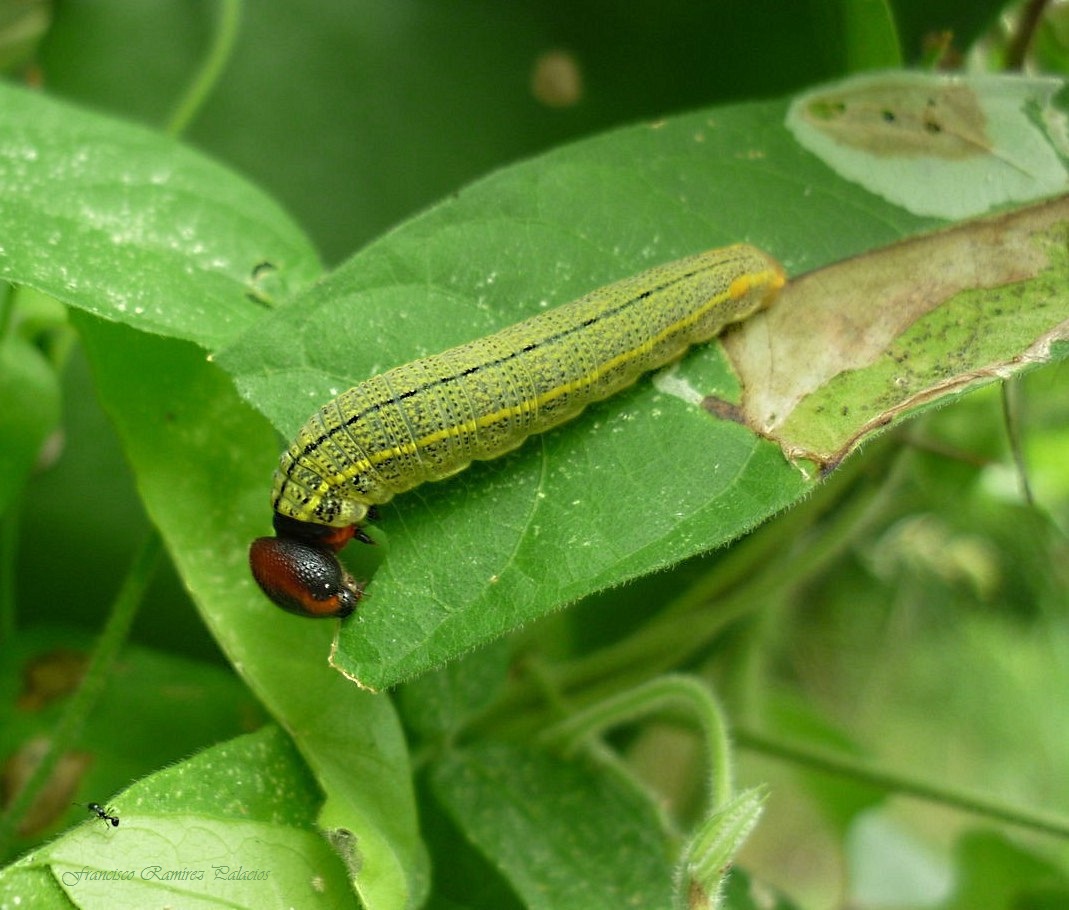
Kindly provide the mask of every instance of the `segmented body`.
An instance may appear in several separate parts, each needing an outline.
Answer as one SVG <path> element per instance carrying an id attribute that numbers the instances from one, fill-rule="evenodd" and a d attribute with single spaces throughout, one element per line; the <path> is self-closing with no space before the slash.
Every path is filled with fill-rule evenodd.
<path id="1" fill-rule="evenodd" d="M 274 481 L 273 506 L 278 516 L 334 528 L 358 524 L 372 506 L 423 483 L 452 476 L 475 460 L 492 459 L 520 445 L 526 438 L 565 423 L 589 405 L 630 385 L 642 374 L 679 358 L 689 346 L 711 339 L 730 323 L 739 321 L 766 304 L 786 281 L 781 265 L 755 247 L 739 244 L 678 260 L 608 286 L 491 335 L 380 374 L 339 395 L 312 416 L 283 455 Z"/>

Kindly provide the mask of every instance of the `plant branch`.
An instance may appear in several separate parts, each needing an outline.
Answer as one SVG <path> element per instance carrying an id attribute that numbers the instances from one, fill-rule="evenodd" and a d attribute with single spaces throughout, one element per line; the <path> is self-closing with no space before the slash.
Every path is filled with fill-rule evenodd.
<path id="1" fill-rule="evenodd" d="M 241 0 L 222 0 L 211 47 L 195 76 L 176 106 L 166 127 L 166 132 L 172 135 L 181 135 L 199 111 L 215 86 L 232 54 L 237 35 L 242 5 Z"/>
<path id="2" fill-rule="evenodd" d="M 848 778 L 883 790 L 890 794 L 915 798 L 948 806 L 993 820 L 1069 839 L 1069 818 L 1033 810 L 1025 810 L 972 793 L 874 768 L 866 761 L 778 739 L 773 736 L 736 728 L 733 735 L 737 746 L 810 768 L 829 775 Z"/>

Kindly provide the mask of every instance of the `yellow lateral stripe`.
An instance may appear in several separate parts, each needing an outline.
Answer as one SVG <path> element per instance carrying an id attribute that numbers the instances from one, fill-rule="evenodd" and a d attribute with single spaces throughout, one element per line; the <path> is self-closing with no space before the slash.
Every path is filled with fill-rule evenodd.
<path id="1" fill-rule="evenodd" d="M 744 319 L 768 303 L 787 280 L 783 269 L 771 256 L 748 244 L 735 244 L 664 264 L 596 290 L 568 304 L 430 357 L 403 364 L 353 387 L 321 407 L 302 428 L 279 462 L 272 501 L 277 513 L 295 520 L 336 527 L 361 523 L 368 509 L 420 484 L 452 476 L 473 461 L 498 457 L 533 435 L 558 427 L 594 402 L 628 387 L 642 375 L 677 359 L 688 347 L 711 340 L 727 325 Z"/>
<path id="2" fill-rule="evenodd" d="M 591 385 L 604 375 L 619 366 L 635 360 L 643 348 L 655 347 L 670 337 L 689 328 L 701 320 L 709 311 L 722 305 L 726 300 L 739 299 L 756 287 L 766 285 L 771 289 L 783 286 L 782 273 L 769 269 L 757 274 L 747 274 L 735 279 L 724 293 L 710 298 L 702 305 L 668 326 L 654 337 L 606 361 L 582 376 L 545 391 L 534 398 L 534 403 L 539 407 L 575 391 L 585 384 Z M 421 449 L 442 441 L 452 436 L 463 436 L 467 430 L 466 424 L 441 429 L 401 445 L 381 450 L 369 458 L 352 463 L 343 471 L 326 478 L 316 489 L 319 498 L 335 486 L 396 457 L 416 454 Z M 523 413 L 524 407 L 510 406 L 482 416 L 471 422 L 475 428 L 482 428 Z M 313 509 L 315 504 L 310 502 L 306 508 Z"/>

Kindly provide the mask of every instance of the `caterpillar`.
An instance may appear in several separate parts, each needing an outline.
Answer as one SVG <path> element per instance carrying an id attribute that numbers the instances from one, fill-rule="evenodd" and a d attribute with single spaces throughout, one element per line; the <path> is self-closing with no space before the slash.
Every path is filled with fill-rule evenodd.
<path id="1" fill-rule="evenodd" d="M 521 445 L 529 436 L 547 431 L 575 417 L 588 405 L 632 385 L 642 374 L 678 359 L 690 346 L 713 338 L 728 324 L 740 321 L 768 304 L 786 281 L 784 269 L 771 256 L 749 245 L 737 244 L 671 262 L 622 280 L 488 336 L 374 376 L 329 401 L 309 419 L 280 458 L 271 499 L 276 537 L 257 538 L 249 549 L 253 576 L 268 597 L 286 611 L 310 617 L 343 617 L 353 613 L 364 587 L 342 568 L 335 554 L 352 538 L 371 542 L 361 526 L 375 507 L 423 483 L 448 478 L 475 461 L 495 458 Z"/>

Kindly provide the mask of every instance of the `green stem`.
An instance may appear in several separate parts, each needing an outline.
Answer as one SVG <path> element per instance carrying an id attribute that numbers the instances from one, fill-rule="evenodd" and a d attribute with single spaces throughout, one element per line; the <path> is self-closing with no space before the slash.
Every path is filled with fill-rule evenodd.
<path id="1" fill-rule="evenodd" d="M 546 731 L 543 738 L 558 742 L 567 750 L 572 750 L 590 738 L 600 735 L 610 728 L 634 721 L 649 714 L 680 706 L 694 717 L 703 735 L 710 768 L 710 813 L 723 806 L 734 797 L 734 777 L 729 739 L 721 708 L 711 692 L 697 679 L 679 675 L 665 675 L 634 688 L 615 695 L 574 714 Z"/>
<path id="2" fill-rule="evenodd" d="M 736 728 L 733 735 L 737 746 L 808 767 L 833 776 L 849 778 L 896 795 L 912 797 L 938 803 L 998 821 L 1069 839 L 1069 819 L 1054 814 L 1024 810 L 965 791 L 910 778 L 874 768 L 865 761 L 781 740 L 768 735 Z"/>
<path id="3" fill-rule="evenodd" d="M 110 676 L 119 652 L 127 638 L 131 624 L 158 563 L 162 550 L 162 542 L 154 530 L 141 546 L 116 597 L 108 619 L 77 691 L 72 695 L 50 737 L 48 749 L 34 769 L 26 783 L 16 795 L 0 819 L 0 855 L 6 855 L 20 822 L 46 785 L 57 763 L 78 737 Z"/>
<path id="4" fill-rule="evenodd" d="M 183 133 L 201 108 L 220 77 L 232 53 L 238 32 L 242 0 L 221 0 L 213 41 L 208 53 L 182 98 L 178 102 L 165 129 L 171 135 L 179 135 Z"/>
<path id="5" fill-rule="evenodd" d="M 1022 446 L 1021 427 L 1020 384 L 1018 380 L 1012 379 L 1002 383 L 1001 392 L 1004 419 L 1011 449 L 1023 497 L 1029 506 L 1035 505 Z"/>

